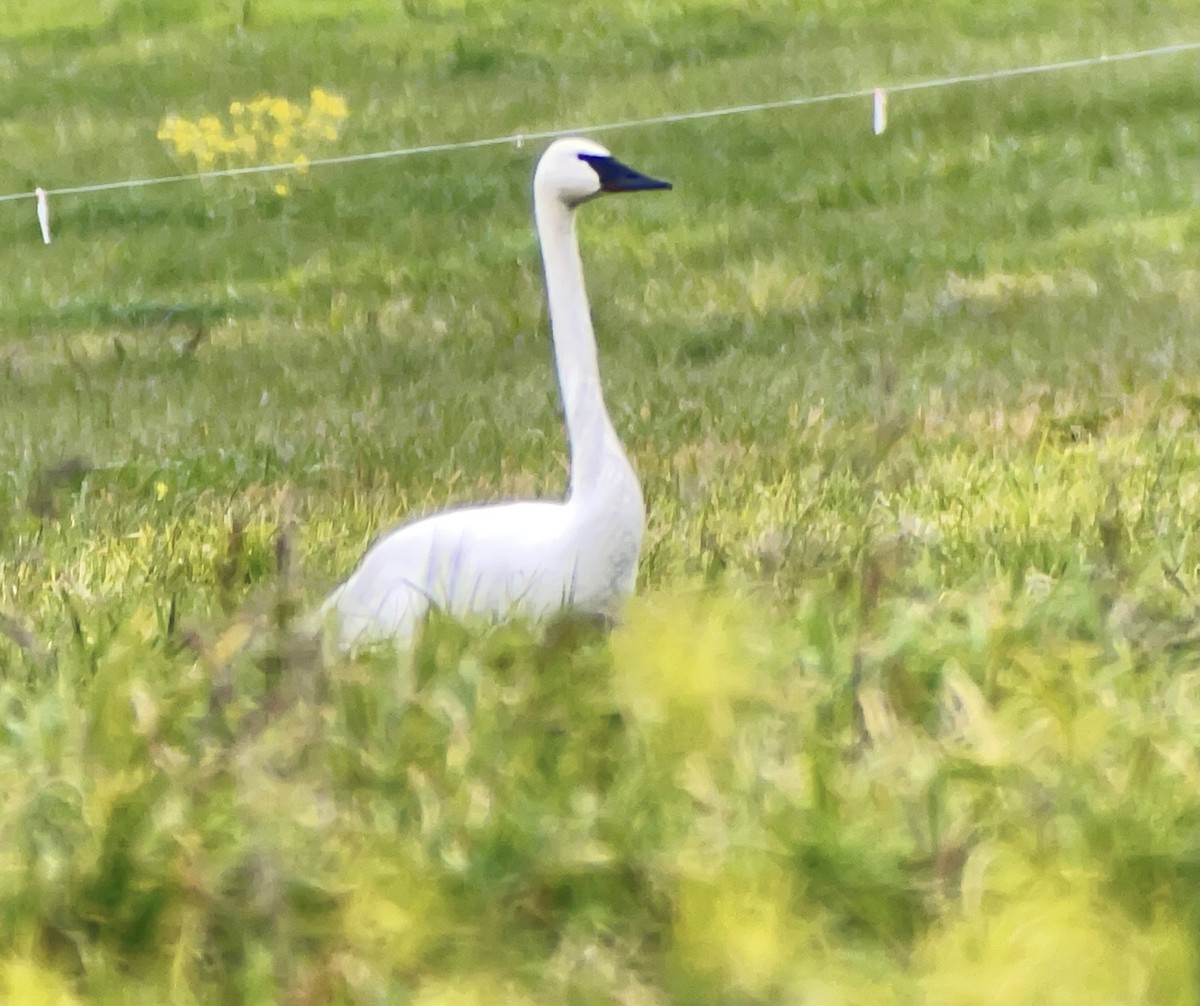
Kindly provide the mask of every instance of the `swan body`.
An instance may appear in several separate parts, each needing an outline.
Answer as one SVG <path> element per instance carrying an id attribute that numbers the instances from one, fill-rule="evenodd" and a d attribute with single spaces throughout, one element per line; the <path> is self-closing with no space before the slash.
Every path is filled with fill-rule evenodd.
<path id="1" fill-rule="evenodd" d="M 500 503 L 445 511 L 402 525 L 375 541 L 351 576 L 329 596 L 319 612 L 323 622 L 335 621 L 342 648 L 376 640 L 408 641 L 432 607 L 460 618 L 520 615 L 537 618 L 567 607 L 610 615 L 633 590 L 646 513 L 639 482 L 616 434 L 603 401 L 594 336 L 574 226 L 576 208 L 601 193 L 671 188 L 669 184 L 641 175 L 614 159 L 604 147 L 587 140 L 567 137 L 553 142 L 542 155 L 534 176 L 534 212 L 543 261 L 557 370 L 570 448 L 570 483 L 565 500 Z"/>

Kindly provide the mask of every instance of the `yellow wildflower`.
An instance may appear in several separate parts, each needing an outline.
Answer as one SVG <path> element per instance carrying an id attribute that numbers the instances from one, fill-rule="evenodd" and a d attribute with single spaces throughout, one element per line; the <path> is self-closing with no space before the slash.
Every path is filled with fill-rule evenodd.
<path id="1" fill-rule="evenodd" d="M 335 95 L 330 95 L 328 105 L 326 110 L 331 117 L 339 121 L 343 120 L 348 117 L 348 109 L 346 103 L 342 97 Z"/>
<path id="2" fill-rule="evenodd" d="M 297 111 L 296 107 L 285 98 L 276 98 L 271 100 L 269 107 L 269 113 L 276 121 L 282 124 L 288 123 L 294 118 Z"/>
<path id="3" fill-rule="evenodd" d="M 307 108 L 281 96 L 262 95 L 248 101 L 234 100 L 228 106 L 228 122 L 216 115 L 206 114 L 190 121 L 172 113 L 164 117 L 157 131 L 157 138 L 171 149 L 176 158 L 192 158 L 198 170 L 206 171 L 215 167 L 251 165 L 264 156 L 278 162 L 291 161 L 298 173 L 305 174 L 322 145 L 336 140 L 348 112 L 345 100 L 320 88 L 312 88 Z M 281 196 L 290 194 L 288 183 L 278 183 L 273 189 Z"/>

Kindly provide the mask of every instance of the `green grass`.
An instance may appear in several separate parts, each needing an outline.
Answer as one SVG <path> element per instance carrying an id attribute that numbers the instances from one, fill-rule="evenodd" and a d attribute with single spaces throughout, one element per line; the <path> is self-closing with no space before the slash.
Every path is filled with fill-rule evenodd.
<path id="1" fill-rule="evenodd" d="M 54 198 L 54 245 L 42 247 L 31 201 L 0 204 L 0 794 L 0 1002 L 593 1003 L 1193 1004 L 1200 1000 L 1200 539 L 1199 185 L 1195 58 L 1189 55 L 891 97 L 889 131 L 874 138 L 866 100 L 605 134 L 621 159 L 676 183 L 674 193 L 589 205 L 580 224 L 610 410 L 643 481 L 651 515 L 637 596 L 612 635 L 581 624 L 430 627 L 414 654 L 337 659 L 295 639 L 287 623 L 349 570 L 372 535 L 407 515 L 458 501 L 561 493 L 565 459 L 527 191 L 536 149 L 498 147 L 314 170 L 281 199 L 265 177 Z M 303 101 L 317 85 L 345 97 L 350 111 L 338 153 L 489 136 L 860 87 L 1200 38 L 1195 4 L 1002 2 L 490 3 L 290 0 L 69 3 L 0 0 L 0 193 L 179 172 L 155 133 L 168 112 L 193 118 L 266 93 Z"/>

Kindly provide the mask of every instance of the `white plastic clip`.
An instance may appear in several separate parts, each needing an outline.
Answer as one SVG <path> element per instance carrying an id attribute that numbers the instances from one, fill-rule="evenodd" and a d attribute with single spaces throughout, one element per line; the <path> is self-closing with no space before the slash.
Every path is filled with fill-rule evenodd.
<path id="1" fill-rule="evenodd" d="M 885 131 L 887 124 L 887 92 L 882 88 L 875 88 L 873 94 L 873 131 L 875 135 L 880 135 Z"/>
<path id="2" fill-rule="evenodd" d="M 47 245 L 51 243 L 50 218 L 47 194 L 43 188 L 37 187 L 35 191 L 37 206 L 37 215 L 44 243 Z"/>

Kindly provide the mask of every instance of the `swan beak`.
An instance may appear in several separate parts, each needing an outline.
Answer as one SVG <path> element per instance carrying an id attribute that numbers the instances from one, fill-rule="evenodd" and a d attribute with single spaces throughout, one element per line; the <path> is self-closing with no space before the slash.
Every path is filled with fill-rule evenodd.
<path id="1" fill-rule="evenodd" d="M 580 158 L 590 165 L 599 177 L 601 190 L 605 192 L 624 192 L 654 190 L 668 190 L 672 188 L 671 183 L 650 177 L 639 172 L 610 156 L 580 154 Z"/>

